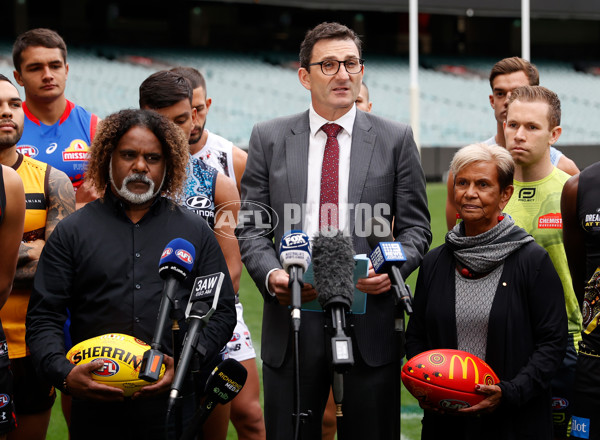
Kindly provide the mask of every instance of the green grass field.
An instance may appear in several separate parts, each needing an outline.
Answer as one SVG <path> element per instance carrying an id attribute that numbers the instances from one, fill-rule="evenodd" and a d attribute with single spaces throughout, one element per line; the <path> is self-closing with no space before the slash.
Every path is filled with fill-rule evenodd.
<path id="1" fill-rule="evenodd" d="M 244 317 L 251 331 L 252 337 L 257 353 L 260 353 L 262 309 L 262 299 L 246 271 L 244 270 L 240 286 L 240 294 L 244 307 Z M 441 183 L 429 183 L 427 187 L 433 235 L 432 249 L 443 242 L 446 231 L 444 212 L 445 200 L 445 185 Z M 403 440 L 415 440 L 420 438 L 420 423 L 422 412 L 415 400 L 403 387 L 402 392 L 402 419 L 401 424 Z M 68 438 L 67 431 L 60 405 L 60 399 L 57 399 L 53 409 L 47 439 L 52 440 L 62 440 Z M 227 440 L 236 440 L 237 436 L 234 427 L 230 424 Z M 416 283 L 416 271 L 408 278 L 407 282 L 413 291 Z M 261 362 L 258 358 L 259 374 L 261 370 Z"/>

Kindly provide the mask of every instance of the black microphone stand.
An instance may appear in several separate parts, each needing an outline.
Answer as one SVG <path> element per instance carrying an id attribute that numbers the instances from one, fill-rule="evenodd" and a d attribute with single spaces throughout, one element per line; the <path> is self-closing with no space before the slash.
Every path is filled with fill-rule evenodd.
<path id="1" fill-rule="evenodd" d="M 184 314 L 179 304 L 179 300 L 168 293 L 162 296 L 156 326 L 150 346 L 151 348 L 144 353 L 140 369 L 139 378 L 152 382 L 159 379 L 160 368 L 163 363 L 164 355 L 161 350 L 162 346 L 161 341 L 164 334 L 167 328 L 168 320 L 172 319 L 172 335 L 173 357 L 176 366 L 181 352 L 178 342 L 179 336 L 179 329 L 178 320 L 183 318 Z M 175 414 L 175 429 L 177 437 L 181 436 L 183 421 L 182 414 L 180 408 L 177 408 Z M 166 279 L 164 284 L 166 292 L 175 292 L 175 288 L 179 281 L 175 278 L 171 277 Z M 158 369 L 153 369 L 153 365 L 158 365 Z"/>
<path id="2" fill-rule="evenodd" d="M 302 413 L 300 407 L 300 386 L 299 343 L 299 336 L 301 320 L 301 290 L 304 285 L 301 268 L 291 265 L 289 273 L 289 285 L 291 292 L 291 305 L 292 309 L 291 316 L 291 323 L 293 331 L 294 345 L 293 355 L 294 369 L 294 385 L 293 396 L 294 402 L 292 418 L 293 424 L 294 440 L 299 439 L 300 427 L 311 415 L 311 410 Z"/>
<path id="3" fill-rule="evenodd" d="M 405 314 L 410 316 L 413 312 L 412 305 L 412 298 L 409 286 L 405 284 L 399 269 L 395 266 L 392 266 L 390 276 L 392 279 L 392 292 L 394 297 L 395 309 L 395 329 L 399 353 L 398 359 L 395 363 L 396 372 L 395 376 L 394 392 L 398 394 L 395 400 L 397 406 L 394 413 L 398 417 L 394 424 L 395 431 L 393 438 L 400 440 L 401 436 L 401 376 L 402 360 L 405 355 Z"/>
<path id="4" fill-rule="evenodd" d="M 194 348 L 190 348 L 182 352 L 182 348 L 178 348 L 178 354 L 180 359 L 175 363 L 176 367 L 183 368 L 187 372 L 191 364 L 193 364 L 195 357 L 203 355 L 196 346 L 198 341 L 200 331 L 208 324 L 204 319 L 192 317 L 190 325 L 186 337 L 191 338 L 192 343 L 190 345 Z M 195 434 L 200 433 L 201 424 L 197 426 L 195 430 L 190 426 L 182 435 L 183 429 L 183 424 L 182 409 L 179 402 L 183 397 L 181 393 L 177 392 L 177 396 L 173 404 L 171 401 L 171 393 L 169 404 L 167 411 L 167 426 L 169 419 L 169 414 L 173 409 L 176 419 L 176 427 L 175 425 L 176 438 L 193 438 Z M 195 415 L 193 421 L 199 416 Z"/>
<path id="5" fill-rule="evenodd" d="M 184 318 L 185 315 L 179 304 L 179 300 L 173 298 L 173 307 L 171 311 L 170 317 L 172 321 L 172 341 L 173 351 L 174 365 L 178 365 L 180 358 L 182 349 L 181 330 L 179 324 L 179 320 Z M 175 432 L 177 437 L 181 437 L 183 426 L 183 415 L 180 405 L 175 410 L 175 421 L 176 419 Z"/>

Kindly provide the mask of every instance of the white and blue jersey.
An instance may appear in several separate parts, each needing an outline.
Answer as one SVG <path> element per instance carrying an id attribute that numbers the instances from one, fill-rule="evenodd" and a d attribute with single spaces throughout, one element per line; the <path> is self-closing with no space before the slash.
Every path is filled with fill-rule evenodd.
<path id="1" fill-rule="evenodd" d="M 218 171 L 214 168 L 206 164 L 201 160 L 194 158 L 190 155 L 186 169 L 187 179 L 185 184 L 184 199 L 183 205 L 188 209 L 202 216 L 208 223 L 211 228 L 214 228 L 215 218 L 215 190 Z"/>
<path id="2" fill-rule="evenodd" d="M 17 145 L 17 150 L 24 155 L 48 164 L 66 173 L 69 177 L 74 187 L 78 187 L 83 181 L 89 155 L 89 149 L 95 133 L 98 120 L 97 116 L 67 100 L 67 104 L 64 113 L 56 123 L 50 126 L 43 123 L 29 111 L 25 102 L 23 106 L 25 117 L 23 134 Z"/>

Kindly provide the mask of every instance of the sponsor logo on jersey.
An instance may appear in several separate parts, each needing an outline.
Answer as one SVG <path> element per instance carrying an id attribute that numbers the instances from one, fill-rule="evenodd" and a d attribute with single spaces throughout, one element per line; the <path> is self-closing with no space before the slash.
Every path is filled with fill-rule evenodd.
<path id="1" fill-rule="evenodd" d="M 600 208 L 598 208 L 595 213 L 590 213 L 583 216 L 582 222 L 582 226 L 585 231 L 589 233 L 594 232 L 600 232 Z"/>
<path id="2" fill-rule="evenodd" d="M 68 148 L 62 153 L 63 157 L 63 161 L 67 162 L 76 161 L 87 161 L 89 156 L 89 148 L 86 142 L 80 139 L 74 139 L 70 144 Z"/>
<path id="3" fill-rule="evenodd" d="M 26 203 L 26 210 L 46 210 L 46 199 L 44 193 L 27 193 L 25 197 Z"/>
<path id="4" fill-rule="evenodd" d="M 2 408 L 9 404 L 10 400 L 10 397 L 6 394 L 0 394 L 0 408 Z"/>
<path id="5" fill-rule="evenodd" d="M 519 190 L 519 192 L 518 196 L 519 200 L 529 200 L 534 198 L 536 193 L 536 188 L 523 188 Z"/>
<path id="6" fill-rule="evenodd" d="M 553 411 L 561 410 L 565 409 L 569 406 L 569 402 L 565 399 L 560 397 L 553 397 L 551 406 Z"/>
<path id="7" fill-rule="evenodd" d="M 17 151 L 25 156 L 27 156 L 31 158 L 35 158 L 38 154 L 39 153 L 38 149 L 34 146 L 28 145 L 21 145 L 17 146 Z"/>
<path id="8" fill-rule="evenodd" d="M 202 195 L 196 195 L 198 196 L 193 196 L 186 199 L 186 205 L 192 209 L 199 209 L 197 210 L 210 208 L 212 204 L 210 199 Z"/>
<path id="9" fill-rule="evenodd" d="M 250 333 L 246 331 L 244 334 L 245 342 L 247 347 L 251 348 L 253 347 L 251 338 Z"/>
<path id="10" fill-rule="evenodd" d="M 58 144 L 56 143 L 51 143 L 47 148 L 46 150 L 46 154 L 51 154 L 55 152 L 58 146 Z"/>
<path id="11" fill-rule="evenodd" d="M 550 213 L 543 216 L 540 216 L 538 220 L 538 229 L 562 229 L 562 218 L 561 213 Z"/>
<path id="12" fill-rule="evenodd" d="M 571 419 L 571 437 L 586 439 L 589 439 L 590 431 L 590 419 L 581 417 L 573 416 Z"/>
<path id="13" fill-rule="evenodd" d="M 235 342 L 239 340 L 240 338 L 240 334 L 236 332 L 234 332 L 230 341 L 231 342 Z"/>
<path id="14" fill-rule="evenodd" d="M 97 376 L 106 377 L 114 376 L 119 370 L 119 366 L 117 362 L 111 359 L 104 358 L 100 358 L 105 364 L 99 369 L 93 371 L 92 373 Z"/>

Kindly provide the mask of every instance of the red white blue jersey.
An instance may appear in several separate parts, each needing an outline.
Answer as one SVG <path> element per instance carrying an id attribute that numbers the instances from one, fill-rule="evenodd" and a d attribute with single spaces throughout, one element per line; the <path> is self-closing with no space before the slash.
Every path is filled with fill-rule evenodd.
<path id="1" fill-rule="evenodd" d="M 30 112 L 25 101 L 23 105 L 25 118 L 23 135 L 17 145 L 17 150 L 22 154 L 48 164 L 66 173 L 69 177 L 74 187 L 78 187 L 83 181 L 89 155 L 89 149 L 95 133 L 98 120 L 97 116 L 67 100 L 67 104 L 64 112 L 59 121 L 50 126 L 43 123 Z"/>

